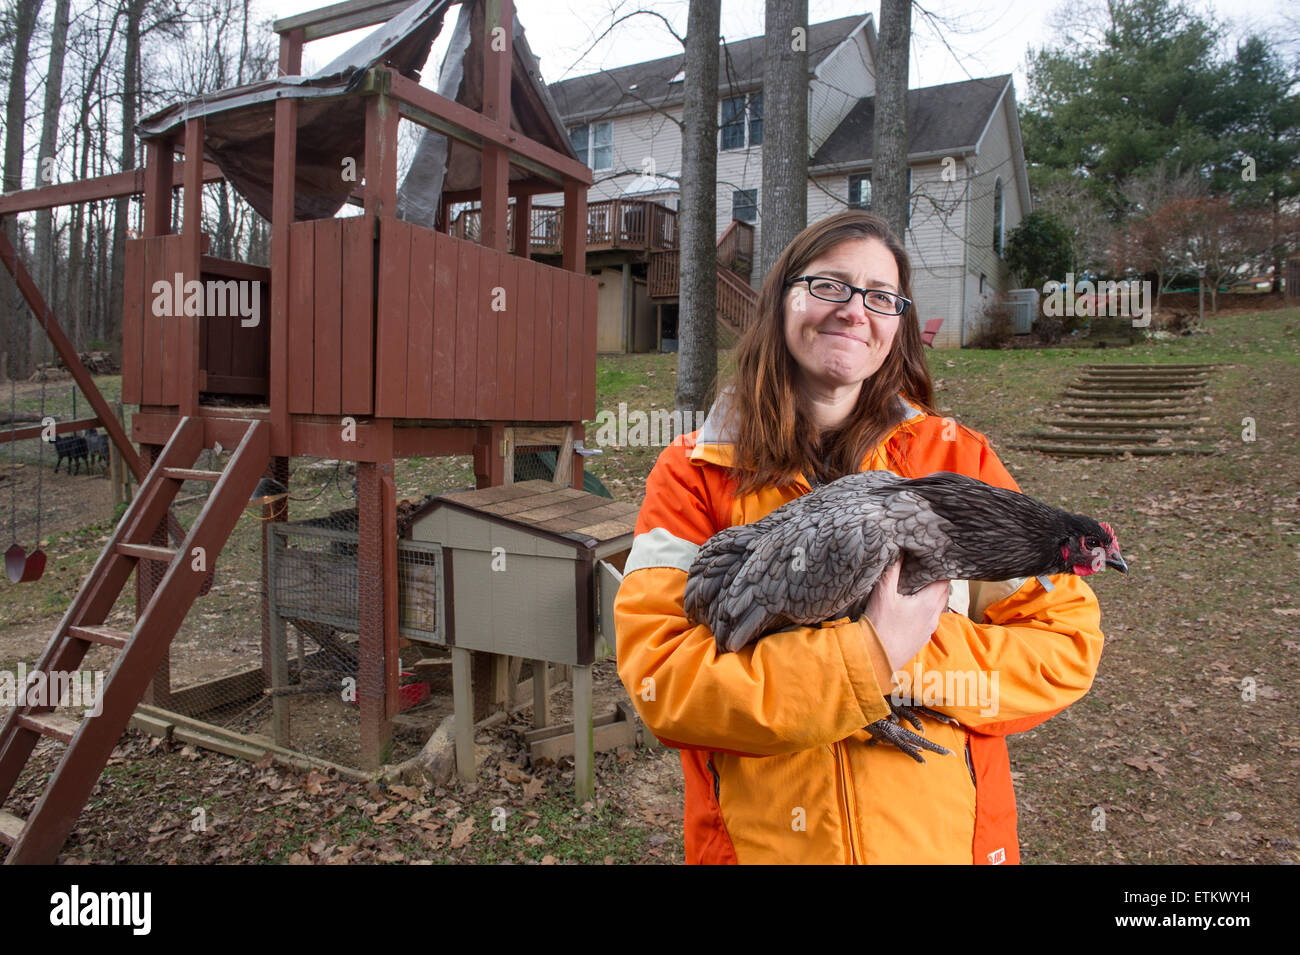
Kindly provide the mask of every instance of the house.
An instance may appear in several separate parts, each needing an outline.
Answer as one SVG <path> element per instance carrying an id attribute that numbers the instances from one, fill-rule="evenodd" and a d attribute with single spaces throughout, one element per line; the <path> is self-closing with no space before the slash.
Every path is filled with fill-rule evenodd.
<path id="1" fill-rule="evenodd" d="M 672 346 L 675 311 L 675 226 L 680 168 L 684 57 L 679 55 L 598 72 L 552 84 L 550 90 L 577 154 L 594 172 L 589 194 L 588 268 L 599 280 L 598 350 L 640 351 Z M 911 213 L 905 243 L 914 260 L 917 318 L 945 318 L 935 347 L 959 347 L 972 337 L 988 299 L 1011 288 L 1000 253 L 1006 235 L 1030 209 L 1029 187 L 1011 76 L 1003 75 L 913 90 L 909 94 Z M 809 26 L 809 222 L 851 206 L 870 207 L 876 32 L 871 14 L 816 23 Z M 736 301 L 735 309 L 724 308 L 724 321 L 743 314 L 745 293 L 761 286 L 763 275 L 747 275 L 745 247 L 756 243 L 761 229 L 761 175 L 763 130 L 762 35 L 724 44 L 720 51 L 717 235 L 726 243 L 730 268 L 720 269 L 719 302 Z M 535 226 L 548 203 L 546 196 L 537 196 L 532 214 Z M 656 268 L 672 280 L 656 288 Z M 545 253 L 536 235 L 533 249 Z"/>

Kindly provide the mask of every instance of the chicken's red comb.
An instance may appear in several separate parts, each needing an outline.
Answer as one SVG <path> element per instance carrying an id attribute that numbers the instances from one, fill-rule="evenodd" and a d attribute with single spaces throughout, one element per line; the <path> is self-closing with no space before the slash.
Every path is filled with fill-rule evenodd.
<path id="1" fill-rule="evenodd" d="M 1110 537 L 1112 543 L 1118 550 L 1118 543 L 1117 536 L 1110 525 L 1106 522 L 1099 522 L 1100 526 L 1105 530 Z"/>

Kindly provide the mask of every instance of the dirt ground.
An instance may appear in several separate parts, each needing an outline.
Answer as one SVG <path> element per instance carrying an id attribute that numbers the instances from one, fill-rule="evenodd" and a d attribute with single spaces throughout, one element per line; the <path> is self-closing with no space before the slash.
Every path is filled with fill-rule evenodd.
<path id="1" fill-rule="evenodd" d="M 986 434 L 1024 490 L 1047 502 L 1111 522 L 1133 573 L 1095 577 L 1107 640 L 1098 675 L 1088 696 L 1039 727 L 1010 739 L 1023 859 L 1031 863 L 1300 863 L 1300 717 L 1295 695 L 1300 669 L 1300 309 L 1221 315 L 1200 335 L 1126 349 L 929 352 L 939 410 Z M 480 732 L 480 782 L 422 791 L 254 765 L 129 733 L 106 771 L 68 844 L 64 859 L 93 862 L 681 862 L 682 773 L 675 752 L 659 750 L 601 754 L 596 795 L 587 805 L 572 805 L 572 764 L 532 766 L 521 744 L 530 712 Z M 1010 447 L 1018 437 L 1048 418 L 1082 363 L 1216 362 L 1195 434 L 1217 450 L 1209 457 L 1060 459 Z M 0 667 L 35 657 L 107 534 L 97 478 L 61 478 L 49 490 L 51 567 L 41 584 L 7 589 L 0 598 Z M 199 649 L 248 643 L 246 615 L 256 579 L 255 535 L 220 560 L 236 592 L 205 598 L 203 627 L 183 637 Z M 598 375 L 599 407 L 672 408 L 673 356 L 602 357 Z M 587 463 L 621 499 L 637 501 L 658 448 L 612 448 Z M 610 661 L 596 666 L 597 707 L 622 695 Z M 398 493 L 412 494 L 435 479 L 412 470 Z M 437 479 L 465 481 L 464 461 L 446 462 Z M 304 708 L 320 707 L 322 726 L 351 714 L 310 700 Z M 250 645 L 228 657 L 254 666 L 258 648 Z M 20 786 L 19 810 L 36 794 L 30 774 Z M 555 698 L 559 714 L 569 705 L 563 690 Z M 207 828 L 194 827 L 200 808 Z"/>

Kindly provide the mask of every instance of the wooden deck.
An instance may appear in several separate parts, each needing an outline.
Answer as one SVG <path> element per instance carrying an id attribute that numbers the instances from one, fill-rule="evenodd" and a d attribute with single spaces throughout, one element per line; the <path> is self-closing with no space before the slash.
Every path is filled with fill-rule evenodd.
<path id="1" fill-rule="evenodd" d="M 646 253 L 658 250 L 678 248 L 677 213 L 658 203 L 646 200 L 601 200 L 588 205 L 587 213 L 588 228 L 586 248 L 588 252 L 622 250 Z M 529 250 L 534 255 L 562 255 L 563 210 L 557 207 L 532 206 L 530 212 Z M 469 209 L 456 216 L 451 233 L 461 238 L 477 241 L 480 230 L 481 215 L 479 209 Z M 511 205 L 508 223 L 509 244 L 513 247 L 517 206 Z"/>

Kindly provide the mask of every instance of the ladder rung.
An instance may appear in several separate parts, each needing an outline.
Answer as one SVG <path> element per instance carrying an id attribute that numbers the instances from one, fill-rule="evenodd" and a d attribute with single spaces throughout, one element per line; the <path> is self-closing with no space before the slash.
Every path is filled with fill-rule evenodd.
<path id="1" fill-rule="evenodd" d="M 117 551 L 121 554 L 141 559 L 152 560 L 170 564 L 177 553 L 175 549 L 160 546 L 122 542 L 117 545 Z"/>
<path id="2" fill-rule="evenodd" d="M 58 739 L 69 744 L 80 726 L 79 722 L 53 712 L 38 714 L 26 714 L 18 716 L 17 721 L 20 725 L 50 737 Z"/>
<path id="3" fill-rule="evenodd" d="M 23 819 L 0 808 L 0 841 L 10 846 L 15 845 L 22 833 L 26 823 Z"/>
<path id="4" fill-rule="evenodd" d="M 217 471 L 177 468 L 163 468 L 163 477 L 181 480 L 216 482 L 222 477 L 223 472 Z"/>
<path id="5" fill-rule="evenodd" d="M 132 635 L 128 632 L 109 627 L 99 626 L 71 626 L 68 631 L 69 636 L 90 642 L 121 649 L 125 648 L 126 644 Z"/>

